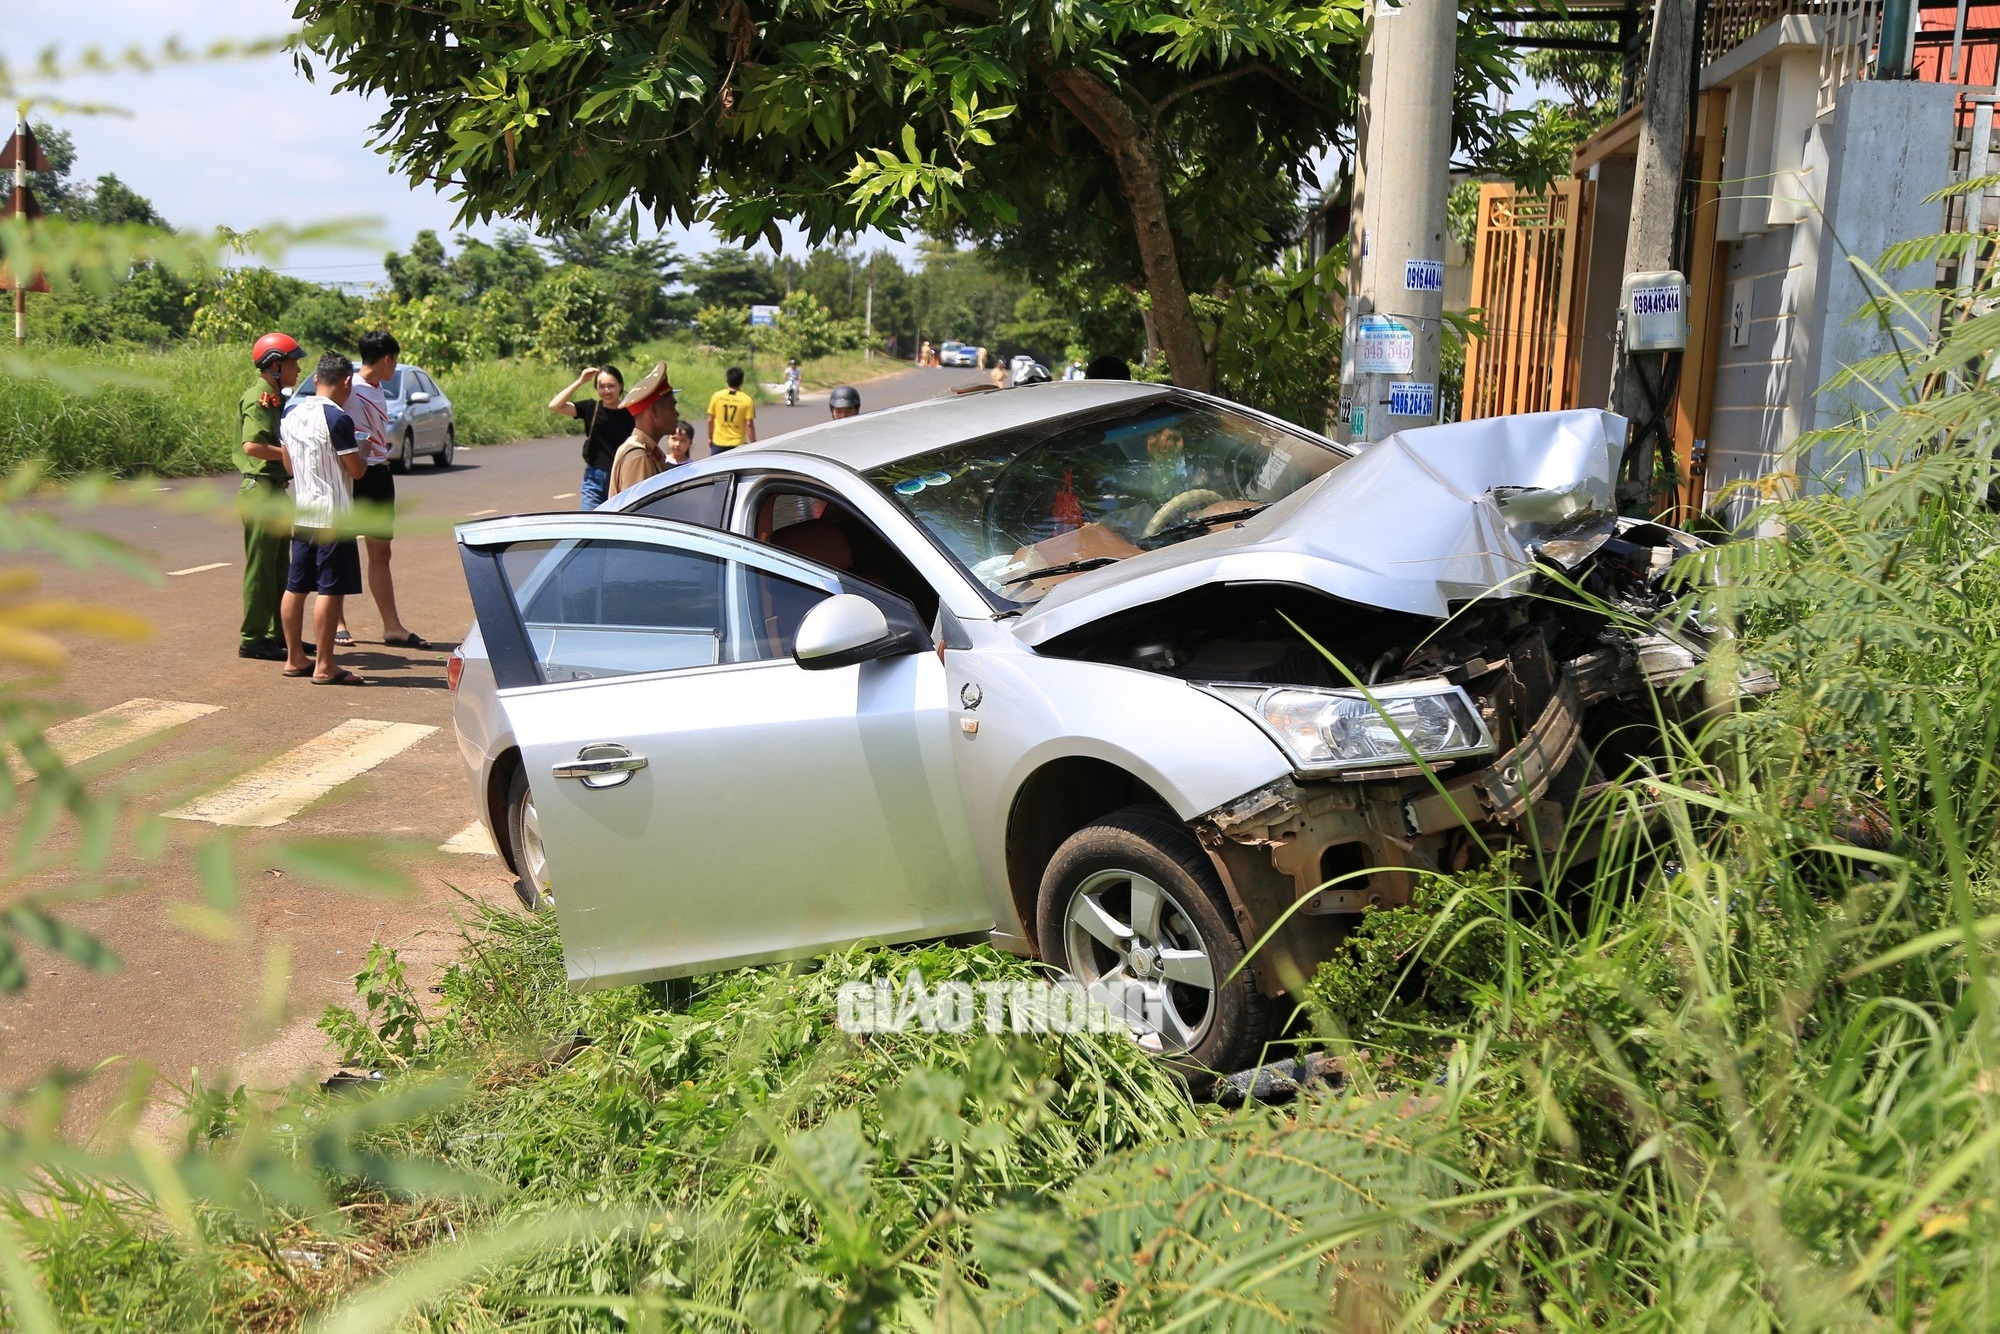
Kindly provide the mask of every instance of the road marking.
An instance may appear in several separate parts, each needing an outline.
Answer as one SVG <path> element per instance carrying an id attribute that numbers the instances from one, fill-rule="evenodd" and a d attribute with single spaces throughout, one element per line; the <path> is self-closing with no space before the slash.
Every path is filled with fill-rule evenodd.
<path id="1" fill-rule="evenodd" d="M 552 496 L 551 499 L 560 501 L 577 498 L 578 493 L 560 493 Z"/>
<path id="2" fill-rule="evenodd" d="M 438 850 L 446 853 L 472 855 L 498 855 L 497 849 L 485 828 L 480 822 L 476 821 L 439 846 Z"/>
<path id="3" fill-rule="evenodd" d="M 289 819 L 316 800 L 400 753 L 438 730 L 435 726 L 356 719 L 347 721 L 228 784 L 169 813 L 168 817 L 242 827 L 273 827 Z"/>
<path id="4" fill-rule="evenodd" d="M 229 567 L 233 563 L 224 561 L 194 566 L 167 572 L 169 577 L 176 577 L 190 575 Z"/>
<path id="5" fill-rule="evenodd" d="M 466 517 L 482 517 L 496 515 L 502 512 L 498 509 L 484 509 L 479 511 L 472 512 Z"/>
<path id="6" fill-rule="evenodd" d="M 75 765 L 220 710 L 220 706 L 139 698 L 53 726 L 44 732 L 46 741 L 66 765 Z M 9 765 L 19 782 L 34 776 L 16 753 L 9 753 Z"/>

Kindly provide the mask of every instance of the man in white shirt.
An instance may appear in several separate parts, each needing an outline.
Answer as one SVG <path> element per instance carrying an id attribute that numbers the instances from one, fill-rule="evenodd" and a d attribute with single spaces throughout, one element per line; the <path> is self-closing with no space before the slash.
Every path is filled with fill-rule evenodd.
<path id="1" fill-rule="evenodd" d="M 280 424 L 279 440 L 293 485 L 293 541 L 281 616 L 287 647 L 286 677 L 310 676 L 314 684 L 366 685 L 364 678 L 334 664 L 335 636 L 345 596 L 362 592 L 361 567 L 355 540 L 339 536 L 340 525 L 352 522 L 353 482 L 365 472 L 365 462 L 352 419 L 343 407 L 351 399 L 354 367 L 345 357 L 331 353 L 322 357 L 314 372 L 314 395 L 295 395 Z M 308 593 L 318 594 L 313 616 L 318 660 L 309 662 L 303 651 L 304 606 Z"/>
<path id="2" fill-rule="evenodd" d="M 385 329 L 362 336 L 359 348 L 361 362 L 345 409 L 353 421 L 367 467 L 353 487 L 354 500 L 364 511 L 359 517 L 363 533 L 361 544 L 366 566 L 366 585 L 382 618 L 384 644 L 427 651 L 431 646 L 400 622 L 390 565 L 395 501 L 394 473 L 389 461 L 394 449 L 387 403 L 381 387 L 396 371 L 400 354 L 399 342 Z M 350 644 L 354 641 L 343 619 L 336 636 L 338 643 Z"/>

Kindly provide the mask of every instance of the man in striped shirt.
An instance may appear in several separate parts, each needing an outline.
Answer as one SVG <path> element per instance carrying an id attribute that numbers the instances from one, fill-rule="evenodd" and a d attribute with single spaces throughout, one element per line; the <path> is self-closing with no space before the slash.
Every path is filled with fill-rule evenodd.
<path id="1" fill-rule="evenodd" d="M 361 362 L 345 409 L 353 420 L 367 468 L 352 488 L 365 536 L 361 539 L 367 574 L 366 584 L 382 618 L 384 644 L 426 650 L 430 645 L 400 622 L 391 567 L 395 493 L 394 475 L 389 461 L 393 448 L 387 402 L 381 387 L 397 370 L 401 346 L 387 329 L 363 335 L 359 348 Z M 343 619 L 336 636 L 338 643 L 352 644 L 353 638 Z"/>

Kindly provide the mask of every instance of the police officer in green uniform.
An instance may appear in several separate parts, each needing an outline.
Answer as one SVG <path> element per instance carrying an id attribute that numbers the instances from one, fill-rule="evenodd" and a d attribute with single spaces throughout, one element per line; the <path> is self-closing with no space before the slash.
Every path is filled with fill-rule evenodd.
<path id="1" fill-rule="evenodd" d="M 251 353 L 260 378 L 244 392 L 239 405 L 239 450 L 233 458 L 243 477 L 239 490 L 238 508 L 243 520 L 245 563 L 243 583 L 244 614 L 240 630 L 239 657 L 273 661 L 286 661 L 287 653 L 279 614 L 289 560 L 290 526 L 282 517 L 288 478 L 278 432 L 285 391 L 296 386 L 304 351 L 295 339 L 275 330 L 256 340 Z"/>

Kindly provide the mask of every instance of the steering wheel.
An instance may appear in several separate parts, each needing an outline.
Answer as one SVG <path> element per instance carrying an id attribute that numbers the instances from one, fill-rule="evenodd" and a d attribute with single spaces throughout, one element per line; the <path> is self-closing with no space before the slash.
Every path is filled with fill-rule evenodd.
<path id="1" fill-rule="evenodd" d="M 1190 516 L 1198 509 L 1225 500 L 1224 496 L 1211 489 L 1195 488 L 1176 495 L 1160 506 L 1142 530 L 1141 538 L 1150 538 Z"/>

